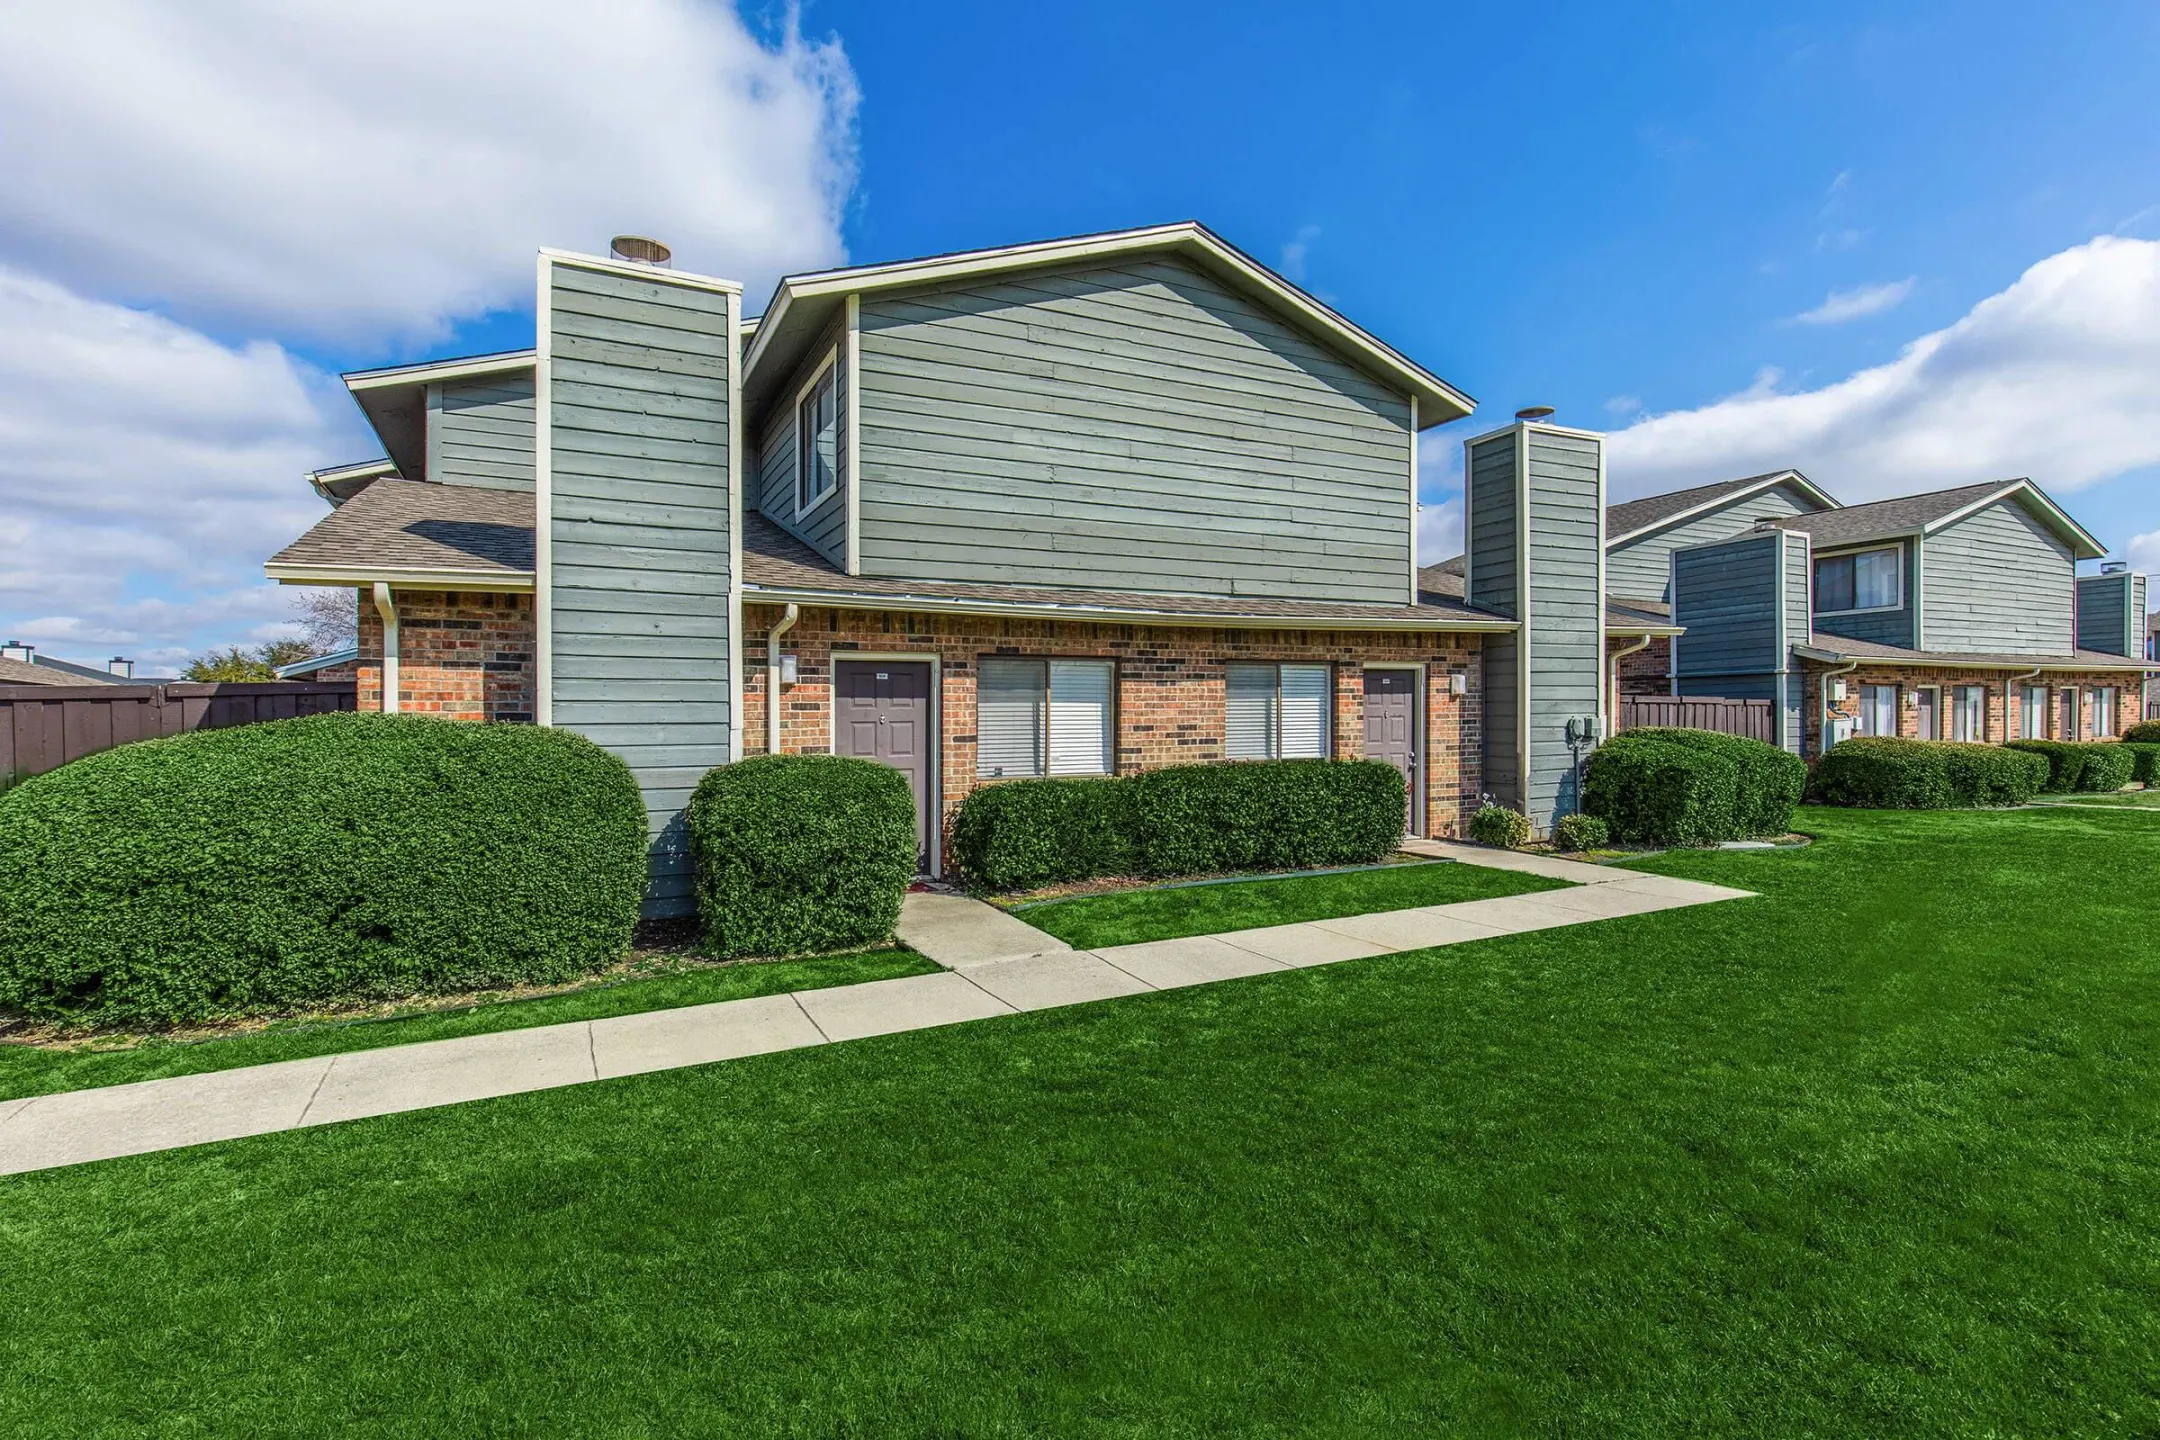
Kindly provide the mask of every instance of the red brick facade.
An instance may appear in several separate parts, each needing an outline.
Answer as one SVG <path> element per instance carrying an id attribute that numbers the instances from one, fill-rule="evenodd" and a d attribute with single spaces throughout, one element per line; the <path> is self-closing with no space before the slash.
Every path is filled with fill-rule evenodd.
<path id="1" fill-rule="evenodd" d="M 1940 738 L 1950 738 L 1951 698 L 1958 687 L 1978 685 L 1986 692 L 1985 739 L 1993 744 L 2024 736 L 2024 690 L 2027 685 L 2042 685 L 2047 691 L 2046 713 L 2042 718 L 2041 739 L 2091 739 L 2094 734 L 2094 691 L 2112 686 L 2116 693 L 2114 735 L 2119 735 L 2138 718 L 2141 689 L 2139 676 L 2107 672 L 2050 672 L 2029 679 L 2021 670 L 1983 670 L 1865 665 L 1834 678 L 1845 681 L 1845 699 L 1829 703 L 1831 716 L 1859 721 L 1862 685 L 1886 685 L 1898 687 L 1898 735 L 1912 739 L 1919 737 L 1917 690 L 1936 686 L 1942 692 L 1938 705 Z M 1812 759 L 1821 753 L 1824 680 L 1837 668 L 1810 662 L 1804 665 L 1803 717 L 1804 753 Z M 2065 733 L 2063 695 L 2066 690 L 2077 694 L 2079 718 L 2076 735 Z"/>
<path id="2" fill-rule="evenodd" d="M 1634 649 L 1642 637 L 1610 637 L 1607 645 L 1608 663 L 1617 665 L 1616 685 L 1619 696 L 1665 696 L 1670 694 L 1671 640 L 1662 636 L 1652 637 L 1646 648 Z"/>
<path id="3" fill-rule="evenodd" d="M 1335 666 L 1333 752 L 1343 758 L 1363 755 L 1363 664 L 1419 664 L 1425 668 L 1425 810 L 1428 834 L 1463 834 L 1480 790 L 1480 649 L 1475 636 L 1209 629 L 805 609 L 781 646 L 798 657 L 798 677 L 781 698 L 781 751 L 822 754 L 832 746 L 832 662 L 852 652 L 936 658 L 942 687 L 940 803 L 945 825 L 976 784 L 975 662 L 986 654 L 1109 658 L 1117 661 L 1115 760 L 1119 773 L 1224 758 L 1225 664 L 1230 661 L 1329 662 Z M 767 672 L 764 636 L 782 613 L 772 606 L 749 606 L 744 616 L 744 753 L 764 753 L 767 741 Z M 1464 675 L 1466 694 L 1450 694 L 1449 676 Z"/>
<path id="4" fill-rule="evenodd" d="M 415 592 L 400 592 L 395 596 L 399 623 L 399 710 L 462 720 L 528 722 L 534 719 L 533 682 L 534 626 L 531 595 L 516 594 Z M 366 712 L 381 709 L 383 622 L 371 602 L 360 607 L 356 707 Z"/>

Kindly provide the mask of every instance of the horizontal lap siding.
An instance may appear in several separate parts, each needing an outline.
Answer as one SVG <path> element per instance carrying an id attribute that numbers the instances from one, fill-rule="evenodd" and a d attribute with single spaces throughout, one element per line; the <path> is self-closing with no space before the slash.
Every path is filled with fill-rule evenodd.
<path id="1" fill-rule="evenodd" d="M 1781 668 L 1776 645 L 1780 600 L 1777 583 L 1779 536 L 1771 534 L 1677 551 L 1672 562 L 1676 573 L 1674 622 L 1686 628 L 1675 647 L 1675 669 L 1682 682 L 1681 694 L 1726 692 L 1691 688 L 1691 678 L 1765 674 Z"/>
<path id="2" fill-rule="evenodd" d="M 1847 615 L 1813 616 L 1811 623 L 1813 630 L 1845 638 L 1908 648 L 1918 648 L 1915 621 L 1920 573 L 1914 561 L 1914 551 L 1910 542 L 1900 542 L 1903 583 L 1902 605 L 1899 609 Z"/>
<path id="3" fill-rule="evenodd" d="M 1601 713 L 1604 635 L 1600 566 L 1604 535 L 1599 440 L 1527 429 L 1529 494 L 1529 603 L 1530 685 L 1527 699 L 1531 739 L 1526 811 L 1542 832 L 1577 808 L 1571 755 L 1564 735 L 1571 717 L 1592 717 Z"/>
<path id="4" fill-rule="evenodd" d="M 1613 550 L 1607 560 L 1607 589 L 1611 595 L 1669 601 L 1669 556 L 1674 549 L 1733 538 L 1752 530 L 1759 523 L 1814 512 L 1817 508 L 1791 486 L 1781 485 L 1744 498 L 1730 505 Z"/>
<path id="5" fill-rule="evenodd" d="M 686 913 L 692 905 L 681 812 L 701 774 L 729 758 L 731 733 L 729 592 L 731 583 L 729 377 L 733 346 L 729 296 L 658 279 L 612 275 L 557 264 L 550 269 L 550 569 L 553 723 L 586 735 L 625 758 L 644 793 L 655 840 L 649 912 Z"/>
<path id="6" fill-rule="evenodd" d="M 1469 601 L 1511 617 L 1519 616 L 1516 449 L 1516 436 L 1511 432 L 1477 442 L 1469 447 L 1466 551 Z"/>
<path id="7" fill-rule="evenodd" d="M 2142 629 L 2142 605 L 2137 606 L 2136 624 L 2132 622 L 2131 574 L 2080 577 L 2076 583 L 2076 644 L 2079 649 L 2129 656 L 2136 653 L 2135 642 Z"/>
<path id="8" fill-rule="evenodd" d="M 1788 531 L 1782 537 L 1785 549 L 1784 602 L 1786 607 L 1783 646 L 1777 658 L 1782 672 L 1780 679 L 1780 744 L 1797 755 L 1802 751 L 1804 727 L 1804 687 L 1792 647 L 1808 643 L 1811 637 L 1812 569 L 1812 542 L 1804 532 Z"/>
<path id="9" fill-rule="evenodd" d="M 433 388 L 429 399 L 428 478 L 437 482 L 530 492 L 534 483 L 534 381 L 529 374 L 444 383 Z"/>
<path id="10" fill-rule="evenodd" d="M 2010 500 L 1992 505 L 1926 538 L 1922 546 L 1923 650 L 2043 655 L 2065 653 L 2075 637 L 2074 563 L 2067 547 L 2018 502 Z"/>
<path id="11" fill-rule="evenodd" d="M 1379 602 L 1400 601 L 1407 578 L 1409 402 L 1184 262 L 1161 258 L 864 300 L 861 310 L 861 571 L 903 578 Z"/>
<path id="12" fill-rule="evenodd" d="M 780 389 L 778 403 L 772 405 L 759 446 L 753 496 L 762 514 L 812 547 L 837 567 L 846 567 L 847 433 L 851 421 L 844 335 L 835 328 L 818 341 L 805 365 Z M 839 442 L 839 476 L 833 494 L 798 520 L 795 515 L 796 473 L 799 458 L 796 396 L 829 356 L 833 356 Z"/>

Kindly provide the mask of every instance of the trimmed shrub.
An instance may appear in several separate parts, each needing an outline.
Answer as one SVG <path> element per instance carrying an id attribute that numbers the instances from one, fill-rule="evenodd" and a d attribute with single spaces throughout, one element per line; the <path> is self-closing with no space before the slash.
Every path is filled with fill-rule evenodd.
<path id="1" fill-rule="evenodd" d="M 1406 804 L 1402 773 L 1381 760 L 1315 760 L 1237 762 L 1169 767 L 1128 777 L 1134 852 L 1141 874 L 1156 877 L 1261 870 L 1285 870 L 1377 862 L 1402 842 Z"/>
<path id="2" fill-rule="evenodd" d="M 2150 786 L 2160 786 L 2160 743 L 2125 742 L 2125 748 L 2133 753 L 2133 762 L 2132 780 Z"/>
<path id="3" fill-rule="evenodd" d="M 1402 840 L 1406 796 L 1403 776 L 1380 761 L 1287 760 L 1169 767 L 1128 777 L 1003 782 L 979 787 L 964 800 L 954 830 L 956 854 L 971 878 L 993 888 L 1013 888 L 1113 875 L 1173 876 L 1368 863 L 1386 857 Z"/>
<path id="4" fill-rule="evenodd" d="M 1807 783 L 1806 765 L 1795 755 L 1762 742 L 1712 732 L 1666 727 L 1648 727 L 1622 732 L 1593 751 L 1584 769 L 1583 811 L 1606 821 L 1613 837 L 1625 842 L 1671 845 L 1696 844 L 1786 832 Z"/>
<path id="5" fill-rule="evenodd" d="M 980 884 L 999 890 L 1021 889 L 1085 879 L 1138 873 L 1129 808 L 1134 789 L 1127 781 L 1106 776 L 1001 781 L 973 790 L 963 803 L 952 829 L 955 855 L 962 870 Z"/>
<path id="6" fill-rule="evenodd" d="M 892 935 L 906 890 L 917 872 L 918 840 L 915 804 L 907 780 L 898 770 L 870 760 L 826 755 L 766 755 L 747 759 L 706 772 L 687 811 L 700 921 L 708 951 L 718 957 L 812 953 L 875 943 Z"/>
<path id="7" fill-rule="evenodd" d="M 1882 737 L 1858 737 L 1836 744 L 1817 765 L 1809 795 L 1818 803 L 1866 808 L 1929 809 L 2020 804 L 2037 794 L 2048 778 L 2047 761 L 2041 756 L 1996 746 Z"/>
<path id="8" fill-rule="evenodd" d="M 2052 793 L 2107 792 L 2118 790 L 2131 781 L 2137 762 L 2135 749 L 2119 741 L 2076 742 L 2045 740 L 2015 740 L 2008 743 L 2008 748 L 2046 757 L 2051 769 L 2045 788 Z"/>
<path id="9" fill-rule="evenodd" d="M 159 1025 L 249 1015 L 342 1000 L 391 998 L 571 979 L 617 960 L 629 945 L 647 875 L 646 814 L 638 789 L 622 760 L 569 731 L 346 712 L 124 744 L 18 784 L 0 805 L 0 1005 L 42 1019 L 105 1025 Z"/>
<path id="10" fill-rule="evenodd" d="M 2138 722 L 2128 727 L 2121 738 L 2127 742 L 2135 744 L 2160 744 L 2160 720 Z"/>
<path id="11" fill-rule="evenodd" d="M 1488 803 L 1474 813 L 1469 827 L 1472 839 L 1479 843 L 1496 848 L 1515 849 L 1527 844 L 1531 837 L 1532 827 L 1528 818 L 1519 812 L 1506 806 Z"/>
<path id="12" fill-rule="evenodd" d="M 1609 828 L 1603 820 L 1587 814 L 1577 813 L 1562 818 L 1554 827 L 1553 838 L 1558 849 L 1570 852 L 1584 852 L 1606 845 L 1610 839 Z"/>

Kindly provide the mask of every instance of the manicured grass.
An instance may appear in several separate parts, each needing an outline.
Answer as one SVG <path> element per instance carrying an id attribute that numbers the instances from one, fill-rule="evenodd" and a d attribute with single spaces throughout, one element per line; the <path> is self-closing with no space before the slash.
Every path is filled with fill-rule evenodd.
<path id="1" fill-rule="evenodd" d="M 1566 882 L 1458 863 L 1395 866 L 1309 877 L 1160 888 L 1077 898 L 1030 906 L 1016 913 L 1028 923 L 1083 949 L 1442 904 L 1564 887 Z"/>
<path id="2" fill-rule="evenodd" d="M 127 1049 L 64 1048 L 0 1045 L 0 1100 L 396 1045 L 934 972 L 941 967 L 903 948 L 769 963 L 690 968 L 536 998 L 481 1003 L 470 1007 L 350 1021 L 296 1022 L 226 1037 L 178 1042 L 147 1039 Z"/>
<path id="3" fill-rule="evenodd" d="M 2159 826 L 2114 810 L 1802 814 L 1807 850 L 1668 854 L 1643 867 L 1753 889 L 1750 899 L 0 1180 L 0 1431 L 12 1435 L 445 1434 L 1939 1436 L 2144 1435 L 2160 1428 Z"/>
<path id="4" fill-rule="evenodd" d="M 2045 803 L 2145 808 L 2160 808 L 2160 790 L 2149 789 L 2142 791 L 2106 794 L 2083 793 L 2040 797 Z"/>

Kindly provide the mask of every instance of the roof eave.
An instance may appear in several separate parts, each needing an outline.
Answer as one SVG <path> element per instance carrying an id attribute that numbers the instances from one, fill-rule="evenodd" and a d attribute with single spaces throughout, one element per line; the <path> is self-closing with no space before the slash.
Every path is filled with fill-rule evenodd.
<path id="1" fill-rule="evenodd" d="M 2046 672 L 2122 671 L 2160 675 L 2160 667 L 2150 662 L 2132 659 L 2108 659 L 2054 656 L 2040 657 L 1963 658 L 1917 651 L 1909 656 L 1885 656 L 1855 653 L 1808 645 L 1793 646 L 1794 653 L 1805 659 L 1837 664 L 1856 663 L 1863 666 L 1871 663 L 1889 666 L 1919 664 L 1932 668 L 1998 671 L 2025 669 Z"/>
<path id="2" fill-rule="evenodd" d="M 263 567 L 268 578 L 282 584 L 355 586 L 386 583 L 395 588 L 477 592 L 530 592 L 536 587 L 533 571 L 487 570 L 464 570 L 451 568 L 283 563 L 273 560 Z"/>
<path id="3" fill-rule="evenodd" d="M 2021 478 L 2006 484 L 1996 491 L 1920 527 L 1920 534 L 1933 534 L 2007 498 L 2021 494 L 2034 501 L 2060 533 L 2069 539 L 2073 560 L 2101 559 L 2108 553 L 2106 547 L 2029 478 Z"/>
<path id="4" fill-rule="evenodd" d="M 1788 470 L 1767 475 L 1759 480 L 1616 537 L 1609 537 L 1606 543 L 1608 550 L 1637 540 L 1783 484 L 1797 485 L 1822 504 L 1824 513 L 1845 507 L 1798 470 Z"/>
<path id="5" fill-rule="evenodd" d="M 744 585 L 745 599 L 758 603 L 793 603 L 848 610 L 877 610 L 1204 627 L 1404 631 L 1462 633 L 1503 633 L 1519 629 L 1519 622 L 1498 617 L 1438 615 L 1369 616 L 1325 615 L 1308 616 L 1235 612 L 1200 613 L 1149 608 L 1046 602 L 995 601 L 960 597 L 828 590 L 814 587 Z"/>

